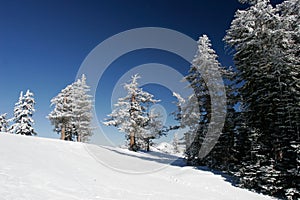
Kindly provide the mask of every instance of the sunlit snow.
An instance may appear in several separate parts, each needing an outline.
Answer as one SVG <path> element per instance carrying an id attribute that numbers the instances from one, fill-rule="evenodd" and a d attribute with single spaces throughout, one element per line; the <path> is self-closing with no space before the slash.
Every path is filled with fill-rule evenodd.
<path id="1" fill-rule="evenodd" d="M 101 147 L 72 142 L 68 142 L 57 140 L 0 133 L 0 199 L 7 200 L 89 200 L 97 199 L 109 200 L 114 199 L 147 200 L 158 199 L 162 200 L 175 199 L 181 199 L 230 200 L 239 199 L 248 200 L 271 199 L 271 198 L 232 186 L 230 182 L 225 181 L 225 178 L 220 175 L 216 175 L 209 171 L 201 170 L 186 166 L 182 166 L 183 162 L 179 159 L 175 163 L 171 164 L 167 161 L 175 157 L 157 152 L 148 153 L 144 152 L 131 152 L 124 149 L 108 147 Z M 155 171 L 148 170 L 148 173 L 135 174 L 129 169 L 135 169 L 131 167 L 134 166 L 138 169 L 151 169 L 150 165 L 160 169 Z M 123 172 L 114 169 L 105 165 L 106 161 L 112 163 L 120 169 L 125 169 Z M 125 170 L 127 166 L 129 170 Z"/>

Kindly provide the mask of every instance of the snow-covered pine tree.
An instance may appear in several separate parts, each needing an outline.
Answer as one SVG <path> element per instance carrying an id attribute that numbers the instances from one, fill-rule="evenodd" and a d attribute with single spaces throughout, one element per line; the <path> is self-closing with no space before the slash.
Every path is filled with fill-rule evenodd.
<path id="1" fill-rule="evenodd" d="M 185 108 L 183 107 L 185 103 L 186 102 L 184 98 L 181 97 L 181 95 L 175 92 L 173 92 L 173 96 L 178 100 L 173 102 L 175 105 L 176 103 L 177 110 L 171 113 L 176 121 L 180 122 L 180 124 L 179 125 L 175 125 L 171 126 L 166 130 L 168 131 L 175 130 L 185 128 L 185 126 L 182 120 L 183 111 Z M 184 146 L 184 153 L 188 147 L 189 147 L 191 142 L 190 141 L 188 137 L 189 133 L 190 132 L 185 132 L 183 137 L 181 139 L 182 142 L 181 142 Z M 196 119 L 196 123 L 198 123 L 197 118 Z M 173 139 L 174 141 L 174 138 Z M 174 147 L 174 144 L 173 145 Z"/>
<path id="2" fill-rule="evenodd" d="M 17 103 L 15 103 L 14 112 L 14 117 L 8 120 L 11 122 L 13 122 L 13 123 L 8 129 L 9 132 L 11 133 L 15 133 L 17 128 L 18 130 L 20 125 L 20 121 L 19 119 L 17 123 L 16 120 L 17 122 L 17 117 L 19 117 L 22 111 L 22 107 L 23 95 L 23 91 L 21 91 L 20 94 L 19 98 Z"/>
<path id="3" fill-rule="evenodd" d="M 188 74 L 184 79 L 190 83 L 190 88 L 194 89 L 194 93 L 188 98 L 186 105 L 187 107 L 184 111 L 186 115 L 193 113 L 193 118 L 185 121 L 192 120 L 192 123 L 197 125 L 197 129 L 196 134 L 192 136 L 193 141 L 189 147 L 186 152 L 187 157 L 190 164 L 204 164 L 210 161 L 209 155 L 205 158 L 199 159 L 199 153 L 201 148 L 207 149 L 211 144 L 211 142 L 216 138 L 211 138 L 206 134 L 208 130 L 208 126 L 211 121 L 211 100 L 210 93 L 207 86 L 214 87 L 214 90 L 219 92 L 219 94 L 215 94 L 214 93 L 215 97 L 220 97 L 224 94 L 221 94 L 223 83 L 220 83 L 215 76 L 217 74 L 223 74 L 224 69 L 220 67 L 220 64 L 217 60 L 217 56 L 214 50 L 212 49 L 210 40 L 205 34 L 199 38 L 198 43 L 198 49 L 194 58 Z M 227 108 L 221 108 L 219 113 L 215 113 L 215 118 L 213 119 L 219 120 L 224 113 Z M 218 107 L 218 103 L 222 104 L 225 99 L 219 98 L 217 101 L 213 102 L 215 107 Z M 215 121 L 210 124 L 213 126 L 219 124 L 219 121 Z M 188 108 L 192 109 L 193 111 L 185 112 L 189 110 Z M 199 123 L 194 123 L 196 119 Z M 199 106 L 196 108 L 193 106 L 195 105 Z M 196 116 L 198 112 L 200 115 Z M 216 116 L 219 114 L 221 116 Z"/>
<path id="4" fill-rule="evenodd" d="M 118 99 L 118 102 L 114 106 L 112 113 L 108 115 L 110 117 L 103 124 L 107 126 L 113 126 L 118 127 L 119 131 L 124 132 L 130 140 L 129 149 L 134 151 L 138 150 L 139 146 L 138 142 L 144 141 L 157 136 L 155 133 L 157 128 L 153 126 L 156 126 L 159 120 L 157 115 L 151 114 L 149 110 L 150 106 L 160 101 L 155 99 L 154 99 L 152 94 L 144 91 L 139 87 L 138 80 L 141 76 L 137 75 L 132 76 L 130 83 L 124 85 L 124 89 L 128 92 L 126 96 Z M 155 131 L 152 131 L 154 127 Z M 157 133 L 161 133 L 158 130 Z M 150 133 L 151 137 L 148 137 Z"/>
<path id="5" fill-rule="evenodd" d="M 47 117 L 51 122 L 54 127 L 54 131 L 61 134 L 61 139 L 71 141 L 76 140 L 80 142 L 87 142 L 92 134 L 92 130 L 91 125 L 92 115 L 91 111 L 92 107 L 92 102 L 91 97 L 88 93 L 89 91 L 89 87 L 86 83 L 86 79 L 85 75 L 82 75 L 81 79 L 79 79 L 75 82 L 69 85 L 65 88 L 55 97 L 51 101 L 51 106 L 55 106 L 53 110 Z"/>
<path id="6" fill-rule="evenodd" d="M 238 70 L 239 83 L 243 85 L 239 89 L 239 93 L 242 97 L 242 115 L 245 119 L 244 132 L 247 132 L 247 137 L 243 138 L 249 141 L 243 144 L 250 144 L 245 151 L 244 160 L 244 166 L 241 171 L 243 186 L 277 196 L 283 197 L 286 189 L 296 186 L 296 177 L 289 173 L 289 170 L 296 167 L 296 157 L 291 148 L 291 142 L 299 141 L 299 24 L 299 0 L 292 0 L 286 1 L 275 9 L 268 0 L 258 0 L 256 4 L 243 11 L 237 11 L 235 17 L 225 38 L 226 42 L 235 49 L 234 59 Z M 276 179 L 272 188 L 266 177 L 272 177 Z M 271 170 L 266 168 L 266 166 L 273 166 Z M 257 138 L 252 141 L 251 138 Z"/>
<path id="7" fill-rule="evenodd" d="M 285 191 L 281 191 L 287 195 L 287 191 L 289 191 L 287 198 L 292 199 L 300 199 L 300 183 L 299 179 L 300 175 L 298 158 L 299 160 L 299 149 L 294 148 L 295 144 L 300 144 L 300 0 L 287 0 L 277 6 L 277 11 L 280 18 L 280 23 L 277 32 L 278 38 L 280 38 L 277 51 L 273 56 L 279 68 L 284 69 L 283 73 L 278 78 L 278 82 L 280 82 L 280 93 L 281 99 L 277 113 L 280 118 L 278 125 L 281 133 L 276 138 L 280 143 L 279 155 L 282 157 L 277 164 L 277 167 L 281 173 L 280 180 Z"/>
<path id="8" fill-rule="evenodd" d="M 0 132 L 7 132 L 8 126 L 8 120 L 6 119 L 7 113 L 3 113 L 5 114 L 1 114 L 0 117 Z"/>
<path id="9" fill-rule="evenodd" d="M 252 5 L 257 3 L 258 0 L 238 0 L 239 2 L 243 4 L 247 3 Z"/>
<path id="10" fill-rule="evenodd" d="M 237 11 L 235 17 L 225 38 L 228 44 L 234 46 L 236 53 L 234 58 L 239 74 L 240 82 L 246 81 L 239 91 L 243 99 L 243 115 L 246 119 L 247 123 L 245 128 L 249 131 L 244 139 L 248 139 L 250 144 L 248 154 L 244 156 L 244 167 L 241 168 L 242 177 L 241 182 L 243 186 L 261 191 L 263 191 L 266 183 L 263 179 L 261 169 L 262 165 L 270 164 L 270 153 L 272 142 L 272 136 L 267 133 L 268 128 L 273 122 L 267 119 L 269 112 L 273 116 L 275 115 L 268 110 L 271 94 L 276 94 L 274 90 L 274 84 L 269 83 L 273 77 L 270 72 L 272 65 L 267 51 L 272 48 L 273 35 L 271 30 L 275 26 L 276 20 L 275 9 L 271 6 L 267 0 L 261 0 L 247 10 L 243 11 Z M 272 98 L 276 97 L 272 95 Z M 266 140 L 263 142 L 260 140 Z M 267 69 L 262 69 L 267 67 Z"/>
<path id="11" fill-rule="evenodd" d="M 144 130 L 141 137 L 139 137 L 140 143 L 137 142 L 139 146 L 146 150 L 146 151 L 150 151 L 150 146 L 152 143 L 150 142 L 154 139 L 158 138 L 163 135 L 165 135 L 165 132 L 161 129 L 163 129 L 162 118 L 160 114 L 161 113 L 156 112 L 155 109 L 150 109 L 147 114 L 148 120 L 144 127 L 143 126 Z"/>
<path id="12" fill-rule="evenodd" d="M 74 116 L 72 110 L 72 85 L 68 85 L 67 87 L 62 90 L 61 91 L 58 95 L 51 100 L 51 106 L 54 106 L 54 108 L 51 112 L 47 117 L 50 121 L 53 126 L 54 124 L 54 131 L 61 134 L 60 140 L 73 140 L 74 136 L 74 128 L 72 124 L 71 125 L 71 121 Z"/>
<path id="13" fill-rule="evenodd" d="M 196 98 L 196 95 L 193 94 L 189 96 L 186 101 L 179 93 L 173 92 L 173 96 L 177 99 L 176 105 L 178 110 L 172 113 L 175 117 L 175 120 L 179 121 L 181 125 L 171 127 L 170 130 L 174 130 L 179 129 L 185 130 L 183 140 L 184 140 L 185 148 L 185 155 L 189 164 L 197 164 L 190 158 L 192 158 L 192 154 L 190 153 L 197 152 L 197 149 L 194 149 L 199 145 L 195 145 L 195 138 L 198 134 L 199 114 L 200 116 L 198 102 Z"/>
<path id="14" fill-rule="evenodd" d="M 86 84 L 86 78 L 84 74 L 83 73 L 82 77 L 72 84 L 72 100 L 71 102 L 72 106 L 72 110 L 73 116 L 71 120 L 75 130 L 78 143 L 79 142 L 87 142 L 92 135 L 92 129 L 91 125 L 92 115 L 91 111 L 92 109 L 92 102 L 91 97 L 92 96 L 87 93 L 90 91 L 90 87 Z"/>
<path id="15" fill-rule="evenodd" d="M 226 91 L 226 98 L 227 102 L 226 107 L 227 107 L 226 112 L 226 116 L 224 125 L 218 141 L 214 147 L 208 155 L 209 161 L 207 164 L 210 167 L 227 173 L 234 174 L 238 171 L 239 167 L 239 162 L 238 158 L 239 146 L 237 146 L 238 135 L 236 129 L 238 122 L 239 113 L 234 108 L 237 104 L 239 100 L 239 97 L 237 93 L 235 71 L 231 67 L 227 69 L 220 68 L 220 71 L 223 77 Z"/>
<path id="16" fill-rule="evenodd" d="M 35 113 L 34 104 L 35 106 L 34 94 L 28 90 L 27 91 L 24 96 L 22 91 L 20 94 L 20 96 L 18 101 L 15 105 L 14 110 L 14 117 L 10 120 L 14 122 L 13 123 L 9 128 L 9 132 L 17 134 L 26 135 L 36 135 L 36 132 L 35 132 L 33 127 L 34 121 L 32 118 L 34 111 Z"/>

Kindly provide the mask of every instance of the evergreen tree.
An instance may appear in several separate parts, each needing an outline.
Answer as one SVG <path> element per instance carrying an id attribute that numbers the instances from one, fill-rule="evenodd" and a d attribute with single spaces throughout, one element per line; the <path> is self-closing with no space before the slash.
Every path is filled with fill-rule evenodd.
<path id="1" fill-rule="evenodd" d="M 92 101 L 90 100 L 91 96 L 88 95 L 89 87 L 86 83 L 86 79 L 85 75 L 81 75 L 83 77 L 65 88 L 55 97 L 51 101 L 51 106 L 55 106 L 53 110 L 48 116 L 48 117 L 52 124 L 55 128 L 54 129 L 56 132 L 61 134 L 61 139 L 64 140 L 74 141 L 77 136 L 77 141 L 81 142 L 86 142 L 92 134 L 92 129 L 90 125 L 92 117 L 91 111 L 92 107 Z"/>
<path id="2" fill-rule="evenodd" d="M 35 113 L 34 104 L 35 106 L 34 94 L 28 90 L 24 96 L 22 91 L 20 94 L 20 96 L 18 101 L 15 105 L 14 112 L 14 117 L 10 120 L 14 122 L 13 123 L 9 129 L 9 132 L 17 134 L 26 135 L 36 135 L 36 132 L 35 132 L 33 127 L 31 126 L 34 124 L 34 120 L 32 118 L 34 111 Z"/>
<path id="3" fill-rule="evenodd" d="M 194 156 L 198 156 L 197 153 L 199 152 L 199 148 L 200 144 L 196 145 L 194 140 L 198 133 L 199 115 L 200 115 L 199 110 L 198 102 L 195 95 L 193 94 L 188 97 L 186 101 L 180 94 L 173 92 L 173 97 L 174 95 L 177 99 L 176 106 L 177 104 L 177 111 L 172 114 L 175 116 L 175 120 L 179 121 L 180 122 L 180 126 L 174 126 L 170 128 L 170 130 L 181 129 L 185 130 L 184 137 L 183 136 L 185 147 L 185 154 L 188 164 L 196 164 L 193 159 L 193 155 L 192 155 L 194 152 Z"/>
<path id="4" fill-rule="evenodd" d="M 151 150 L 150 149 L 151 141 L 165 134 L 163 130 L 162 118 L 160 114 L 155 111 L 155 109 L 150 109 L 147 114 L 148 119 L 146 124 L 144 126 L 144 130 L 141 138 L 139 139 L 143 141 L 137 146 L 139 146 L 147 151 Z"/>
<path id="5" fill-rule="evenodd" d="M 60 139 L 65 140 L 73 140 L 73 128 L 71 122 L 72 116 L 73 118 L 72 107 L 72 103 L 71 105 L 72 99 L 72 87 L 73 86 L 69 85 L 67 87 L 62 90 L 61 91 L 58 95 L 51 100 L 51 106 L 55 106 L 52 112 L 47 116 L 49 120 L 50 120 L 52 125 L 54 125 L 54 131 L 61 134 L 61 135 Z"/>
<path id="6" fill-rule="evenodd" d="M 245 3 L 252 4 L 252 5 L 256 3 L 257 3 L 258 0 L 238 0 L 240 3 L 245 4 Z"/>
<path id="7" fill-rule="evenodd" d="M 209 129 L 214 130 L 220 123 L 222 116 L 226 111 L 226 107 L 220 108 L 225 99 L 222 99 L 222 91 L 223 81 L 221 84 L 215 75 L 220 74 L 224 74 L 223 70 L 217 60 L 217 56 L 215 52 L 212 48 L 211 42 L 207 36 L 203 34 L 198 41 L 198 49 L 194 58 L 188 74 L 184 79 L 189 82 L 194 92 L 187 100 L 185 111 L 185 115 L 192 114 L 192 118 L 185 120 L 197 127 L 193 127 L 194 131 L 193 135 L 185 134 L 189 138 L 193 138 L 193 141 L 187 149 L 186 152 L 189 164 L 204 164 L 211 160 L 209 156 L 202 158 L 201 155 L 201 150 L 210 151 L 211 146 L 213 146 L 212 142 L 216 139 L 215 136 L 207 135 Z M 213 102 L 215 109 L 218 108 L 218 112 L 214 112 L 214 116 L 212 116 L 212 112 L 211 95 L 214 95 L 216 101 Z M 219 91 L 214 94 L 208 90 L 209 87 L 214 89 L 214 91 Z M 189 111 L 191 109 L 194 111 Z"/>
<path id="8" fill-rule="evenodd" d="M 73 113 L 72 122 L 77 139 L 78 142 L 85 142 L 89 140 L 89 139 L 92 135 L 92 130 L 91 125 L 92 115 L 91 111 L 92 107 L 92 103 L 91 96 L 87 93 L 90 91 L 89 87 L 86 83 L 86 79 L 85 75 L 82 75 L 81 79 L 78 79 L 72 86 L 72 111 Z"/>
<path id="9" fill-rule="evenodd" d="M 174 117 L 175 120 L 180 122 L 180 125 L 175 125 L 171 126 L 166 130 L 168 131 L 180 129 L 186 128 L 186 124 L 181 120 L 183 119 L 182 117 L 185 111 L 186 107 L 184 107 L 186 102 L 184 98 L 181 97 L 181 95 L 175 92 L 173 92 L 173 96 L 176 97 L 177 101 L 173 102 L 174 103 L 176 104 L 177 110 L 171 113 Z M 185 132 L 183 137 L 181 138 L 181 142 L 184 146 L 184 152 L 186 152 L 186 149 L 190 146 L 191 142 L 191 139 L 189 139 L 190 132 L 188 131 L 186 132 Z M 175 136 L 174 134 L 173 142 L 173 146 L 175 146 L 174 142 Z M 198 123 L 197 119 L 199 118 L 197 117 L 196 118 L 196 123 Z M 194 116 L 192 115 L 186 115 L 189 116 Z M 195 115 L 197 116 L 199 115 Z"/>
<path id="10" fill-rule="evenodd" d="M 194 90 L 194 94 L 190 95 L 186 100 L 176 93 L 172 93 L 177 99 L 177 112 L 173 113 L 176 120 L 180 121 L 180 126 L 171 127 L 170 130 L 181 128 L 188 130 L 184 133 L 184 137 L 186 148 L 185 153 L 189 164 L 196 165 L 202 164 L 217 169 L 233 173 L 235 173 L 238 169 L 239 164 L 238 159 L 239 154 L 238 139 L 238 135 L 236 130 L 238 113 L 234 108 L 239 99 L 236 89 L 236 73 L 230 68 L 227 70 L 221 67 L 217 60 L 217 56 L 212 48 L 208 37 L 204 35 L 198 40 L 198 50 L 188 75 L 186 78 L 191 83 L 190 87 Z M 210 103 L 210 96 L 207 85 L 208 80 L 205 80 L 205 76 L 210 78 L 210 86 L 214 87 L 214 91 L 219 91 L 215 96 L 220 95 L 215 103 L 216 104 L 220 103 L 218 112 L 219 116 L 215 114 L 215 119 L 221 118 L 225 111 L 227 112 L 226 121 L 218 141 L 212 150 L 205 158 L 199 159 L 198 157 L 199 151 L 203 143 L 203 139 L 206 135 L 207 131 L 207 127 L 211 119 Z M 215 76 L 210 76 L 216 72 L 220 73 L 226 81 L 227 99 L 227 106 L 221 107 L 225 100 L 220 98 L 222 96 L 221 92 L 223 83 L 220 83 Z M 214 124 L 218 124 L 217 120 Z M 200 73 L 201 70 L 203 74 Z"/>
<path id="11" fill-rule="evenodd" d="M 3 113 L 5 114 L 1 114 L 0 117 L 0 132 L 7 132 L 8 126 L 8 122 L 6 118 L 7 114 L 8 113 Z"/>
<path id="12" fill-rule="evenodd" d="M 278 125 L 282 133 L 277 137 L 277 141 L 281 141 L 279 153 L 281 159 L 277 166 L 281 173 L 281 177 L 280 179 L 281 185 L 284 189 L 283 193 L 290 199 L 300 199 L 300 183 L 299 178 L 300 174 L 299 167 L 299 149 L 295 148 L 300 142 L 300 65 L 300 0 L 287 0 L 277 6 L 277 11 L 280 17 L 280 24 L 278 32 L 278 38 L 280 38 L 278 48 L 278 52 L 274 56 L 277 60 L 279 67 L 284 68 L 284 73 L 279 76 L 281 84 L 280 91 L 281 100 L 280 109 L 278 114 L 281 118 L 279 121 Z"/>
<path id="13" fill-rule="evenodd" d="M 259 1 L 259 2 L 246 11 L 237 11 L 235 18 L 225 38 L 228 43 L 234 46 L 236 51 L 235 60 L 239 73 L 240 82 L 244 81 L 246 82 L 239 90 L 243 98 L 243 115 L 246 119 L 247 123 L 245 127 L 248 131 L 246 139 L 250 140 L 248 141 L 249 154 L 246 154 L 243 165 L 245 166 L 241 169 L 242 174 L 241 183 L 246 187 L 259 189 L 260 185 L 264 187 L 266 185 L 258 183 L 261 180 L 254 180 L 262 173 L 260 170 L 262 162 L 266 164 L 269 160 L 268 152 L 269 148 L 260 142 L 261 139 L 264 134 L 263 130 L 265 125 L 271 123 L 271 122 L 265 120 L 267 104 L 263 105 L 268 97 L 267 94 L 268 87 L 265 72 L 259 68 L 262 66 L 269 66 L 269 61 L 265 49 L 269 48 L 271 44 L 268 40 L 271 39 L 271 27 L 274 26 L 275 18 L 275 11 L 267 1 Z M 269 140 L 266 144 L 270 141 L 270 137 L 264 139 Z"/>
<path id="14" fill-rule="evenodd" d="M 244 147 L 243 166 L 241 169 L 241 182 L 243 186 L 266 193 L 278 196 L 283 197 L 286 189 L 293 188 L 297 188 L 296 176 L 290 173 L 291 169 L 295 169 L 297 165 L 296 160 L 296 155 L 291 146 L 291 142 L 299 142 L 299 24 L 299 1 L 292 0 L 286 1 L 275 9 L 268 0 L 259 0 L 247 10 L 241 11 L 237 11 L 235 17 L 225 38 L 226 42 L 235 49 L 234 59 L 238 70 L 238 75 L 239 79 L 238 84 L 242 85 L 238 91 L 242 98 L 242 111 L 241 115 L 244 119 L 243 125 L 239 127 L 239 132 L 242 136 Z"/>
<path id="15" fill-rule="evenodd" d="M 226 172 L 231 174 L 235 174 L 238 170 L 240 166 L 239 160 L 239 156 L 240 146 L 238 146 L 238 133 L 236 129 L 237 125 L 239 122 L 238 118 L 239 114 L 234 108 L 237 104 L 239 100 L 239 96 L 237 92 L 235 76 L 236 74 L 233 69 L 230 68 L 226 70 L 220 67 L 220 72 L 222 73 L 225 85 L 226 91 L 226 98 L 227 102 L 226 107 L 226 116 L 224 125 L 218 141 L 207 157 L 208 163 L 206 163 L 209 167 Z"/>
<path id="16" fill-rule="evenodd" d="M 161 134 L 160 127 L 159 116 L 149 110 L 150 106 L 158 102 L 159 101 L 154 99 L 152 94 L 144 91 L 140 88 L 138 84 L 138 80 L 141 76 L 134 75 L 129 83 L 124 85 L 124 89 L 128 92 L 126 96 L 118 99 L 118 102 L 113 106 L 115 107 L 111 114 L 107 115 L 111 117 L 104 122 L 104 125 L 118 127 L 119 131 L 126 133 L 126 134 L 130 141 L 129 149 L 135 151 L 140 148 L 143 148 L 146 140 L 147 151 L 149 146 L 150 140 L 155 138 Z"/>

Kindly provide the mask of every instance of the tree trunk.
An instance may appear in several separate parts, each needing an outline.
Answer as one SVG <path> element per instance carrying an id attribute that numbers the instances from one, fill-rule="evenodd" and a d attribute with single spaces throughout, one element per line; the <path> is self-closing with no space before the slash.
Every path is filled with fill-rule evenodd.
<path id="1" fill-rule="evenodd" d="M 81 142 L 81 137 L 79 133 L 77 137 L 77 142 Z"/>
<path id="2" fill-rule="evenodd" d="M 146 151 L 148 151 L 149 153 L 150 149 L 150 139 L 147 139 L 147 146 Z"/>
<path id="3" fill-rule="evenodd" d="M 64 124 L 62 124 L 61 133 L 61 140 L 65 140 L 66 138 L 66 132 L 65 134 L 66 130 L 66 125 Z M 63 102 L 63 107 L 67 102 L 67 100 L 65 96 L 64 97 Z"/>
<path id="4" fill-rule="evenodd" d="M 65 140 L 65 131 L 66 129 L 65 125 L 62 125 L 61 134 L 61 140 Z"/>
<path id="5" fill-rule="evenodd" d="M 134 149 L 136 149 L 135 145 L 136 147 L 135 141 L 135 137 L 134 133 L 131 133 L 130 136 L 130 148 L 128 149 L 135 151 L 137 151 Z"/>
<path id="6" fill-rule="evenodd" d="M 133 132 L 131 132 L 130 135 L 130 145 L 129 149 L 135 151 L 137 150 L 136 145 L 135 137 L 135 133 Z M 134 111 L 133 107 L 133 103 L 136 102 L 135 97 L 134 93 L 133 95 L 132 93 L 131 100 L 131 107 L 129 111 L 131 119 L 132 117 L 132 115 Z"/>

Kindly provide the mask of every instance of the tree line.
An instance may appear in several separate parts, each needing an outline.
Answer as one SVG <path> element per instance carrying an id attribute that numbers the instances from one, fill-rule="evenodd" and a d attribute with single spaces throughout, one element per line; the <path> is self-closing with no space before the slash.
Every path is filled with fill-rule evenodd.
<path id="1" fill-rule="evenodd" d="M 267 0 L 240 1 L 250 5 L 247 9 L 237 11 L 224 39 L 228 47 L 233 53 L 233 59 L 235 64 L 234 68 L 224 67 L 217 61 L 217 56 L 211 45 L 210 41 L 206 35 L 199 38 L 198 45 L 198 50 L 185 80 L 189 82 L 195 93 L 187 99 L 182 99 L 179 94 L 174 94 L 178 99 L 178 110 L 174 117 L 180 121 L 179 127 L 188 127 L 184 137 L 186 148 L 185 156 L 189 165 L 203 165 L 229 173 L 238 179 L 239 186 L 281 198 L 288 199 L 300 199 L 300 153 L 300 35 L 300 0 L 287 0 L 274 6 Z M 200 67 L 204 70 L 208 68 L 219 71 L 223 76 L 226 89 L 227 103 L 225 124 L 219 138 L 218 142 L 209 154 L 204 158 L 199 157 L 199 151 L 204 144 L 204 140 L 210 123 L 219 123 L 211 120 L 212 108 L 208 87 L 198 69 Z M 199 110 L 200 115 L 195 115 L 195 110 Z"/>
<path id="2" fill-rule="evenodd" d="M 86 78 L 83 74 L 82 77 L 62 90 L 58 95 L 51 100 L 51 106 L 54 107 L 50 114 L 47 117 L 54 127 L 54 131 L 61 135 L 60 139 L 65 140 L 83 142 L 87 142 L 92 135 L 92 129 L 91 125 L 92 115 L 91 111 L 92 107 L 92 102 L 91 97 L 88 93 L 89 91 L 89 87 L 86 83 Z M 14 108 L 13 118 L 7 119 L 7 113 L 0 115 L 0 131 L 30 136 L 37 135 L 33 126 L 34 124 L 33 115 L 35 111 L 35 102 L 34 95 L 29 89 L 25 94 L 21 91 L 19 99 Z"/>

